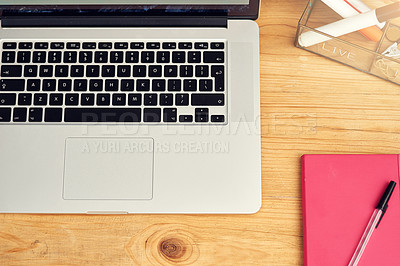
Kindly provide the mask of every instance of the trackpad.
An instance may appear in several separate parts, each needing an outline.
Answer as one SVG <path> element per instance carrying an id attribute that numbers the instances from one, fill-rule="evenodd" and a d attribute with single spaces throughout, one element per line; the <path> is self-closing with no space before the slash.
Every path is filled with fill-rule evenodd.
<path id="1" fill-rule="evenodd" d="M 66 138 L 63 195 L 64 199 L 86 199 L 90 200 L 109 199 L 152 199 L 153 172 L 154 144 L 153 138 Z"/>

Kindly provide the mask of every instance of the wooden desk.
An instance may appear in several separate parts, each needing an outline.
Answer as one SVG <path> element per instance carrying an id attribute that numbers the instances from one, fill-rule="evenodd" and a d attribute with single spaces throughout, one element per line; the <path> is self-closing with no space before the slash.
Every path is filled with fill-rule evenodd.
<path id="1" fill-rule="evenodd" d="M 192 262 L 198 265 L 299 265 L 303 264 L 302 249 L 302 230 L 300 156 L 305 153 L 400 153 L 400 87 L 380 79 L 294 47 L 293 43 L 298 20 L 308 0 L 264 0 L 259 21 L 261 40 L 261 71 L 263 202 L 261 211 L 254 215 L 131 215 L 109 216 L 65 215 L 20 215 L 0 214 L 0 265 L 37 265 L 41 264 L 62 265 L 166 265 Z"/>

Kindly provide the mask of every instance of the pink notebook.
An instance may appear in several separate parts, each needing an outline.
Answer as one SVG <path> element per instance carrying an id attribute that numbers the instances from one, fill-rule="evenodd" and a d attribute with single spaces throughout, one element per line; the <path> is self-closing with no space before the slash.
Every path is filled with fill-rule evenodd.
<path id="1" fill-rule="evenodd" d="M 400 265 L 400 230 L 399 155 L 302 155 L 303 220 L 304 250 L 305 265 L 311 266 L 330 265 L 335 266 L 348 265 L 369 220 L 388 184 L 392 180 L 397 183 L 389 202 L 389 206 L 378 227 L 373 234 L 359 263 L 360 266 L 367 266 Z"/>

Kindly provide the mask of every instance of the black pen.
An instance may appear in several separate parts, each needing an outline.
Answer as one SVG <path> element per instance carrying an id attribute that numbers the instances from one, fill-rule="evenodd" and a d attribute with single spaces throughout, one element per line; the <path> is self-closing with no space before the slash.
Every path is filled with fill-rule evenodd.
<path id="1" fill-rule="evenodd" d="M 358 263 L 365 249 L 372 234 L 379 224 L 388 207 L 388 202 L 397 183 L 392 180 L 387 187 L 378 205 L 372 215 L 370 220 L 368 224 L 353 256 L 348 266 L 356 266 Z"/>

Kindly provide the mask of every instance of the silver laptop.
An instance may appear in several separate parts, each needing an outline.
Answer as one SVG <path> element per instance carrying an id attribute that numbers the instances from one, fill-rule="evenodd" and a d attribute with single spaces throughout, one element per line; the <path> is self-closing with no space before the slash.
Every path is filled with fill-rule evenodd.
<path id="1" fill-rule="evenodd" d="M 255 21 L 259 8 L 259 0 L 46 0 L 3 0 L 0 4 L 1 19 L 0 36 L 1 67 L 0 100 L 0 212 L 11 213 L 255 213 L 261 207 L 261 173 L 259 77 L 259 31 Z"/>

